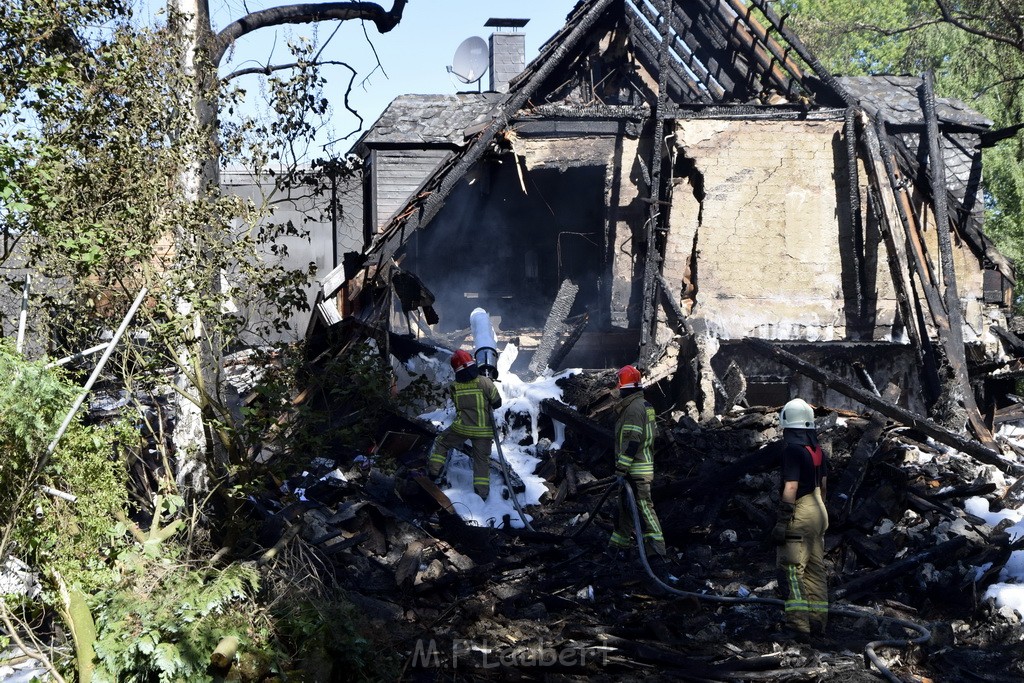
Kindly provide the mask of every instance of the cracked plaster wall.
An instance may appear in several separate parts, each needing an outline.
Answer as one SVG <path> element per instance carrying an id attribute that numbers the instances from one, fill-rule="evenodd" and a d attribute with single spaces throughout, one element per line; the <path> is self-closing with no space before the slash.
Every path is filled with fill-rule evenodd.
<path id="1" fill-rule="evenodd" d="M 688 120 L 676 124 L 677 153 L 693 160 L 703 178 L 704 200 L 698 205 L 687 178 L 676 178 L 664 272 L 674 286 L 682 284 L 691 248 L 697 248 L 696 288 L 692 314 L 707 319 L 709 332 L 726 340 L 750 336 L 772 339 L 839 340 L 847 338 L 844 303 L 840 234 L 836 144 L 842 133 L 842 121 L 799 122 L 781 121 Z M 880 319 L 891 318 L 895 306 L 882 252 L 878 257 L 877 313 Z"/>

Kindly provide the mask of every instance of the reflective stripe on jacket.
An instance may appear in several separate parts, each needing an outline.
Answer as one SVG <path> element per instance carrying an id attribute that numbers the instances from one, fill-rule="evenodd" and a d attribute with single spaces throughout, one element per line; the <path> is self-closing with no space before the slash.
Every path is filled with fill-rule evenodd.
<path id="1" fill-rule="evenodd" d="M 654 472 L 653 453 L 652 447 L 654 438 L 655 412 L 653 408 L 644 398 L 642 390 L 623 400 L 620 406 L 620 414 L 615 428 L 617 467 L 627 468 L 631 477 L 635 479 L 652 480 Z M 639 442 L 639 447 L 634 457 L 629 457 L 628 450 L 630 442 Z"/>
<path id="2" fill-rule="evenodd" d="M 492 408 L 500 404 L 500 398 L 496 387 L 489 377 L 479 376 L 467 382 L 455 382 L 451 388 L 452 396 L 456 411 L 456 416 L 451 428 L 456 434 L 477 438 L 493 436 Z"/>

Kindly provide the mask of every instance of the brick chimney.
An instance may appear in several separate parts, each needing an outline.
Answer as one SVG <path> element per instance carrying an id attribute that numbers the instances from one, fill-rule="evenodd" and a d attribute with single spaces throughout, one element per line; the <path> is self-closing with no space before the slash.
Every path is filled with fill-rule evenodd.
<path id="1" fill-rule="evenodd" d="M 509 81 L 522 72 L 526 65 L 525 33 L 520 30 L 530 19 L 500 18 L 491 18 L 485 23 L 485 27 L 492 27 L 496 29 L 490 36 L 489 45 L 489 63 L 490 83 L 489 90 L 499 92 L 507 92 Z"/>

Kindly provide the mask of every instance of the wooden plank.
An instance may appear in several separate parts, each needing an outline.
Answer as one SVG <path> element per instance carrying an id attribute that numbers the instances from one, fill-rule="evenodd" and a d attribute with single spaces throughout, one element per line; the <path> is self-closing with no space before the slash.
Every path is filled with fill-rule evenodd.
<path id="1" fill-rule="evenodd" d="M 852 509 L 857 493 L 868 471 L 871 459 L 877 451 L 886 420 L 885 415 L 874 411 L 869 417 L 869 423 L 853 451 L 849 463 L 844 469 L 835 486 L 830 486 L 829 498 L 833 503 L 837 523 L 845 523 Z M 896 384 L 889 383 L 880 398 L 894 404 L 898 400 L 901 390 Z"/>
<path id="2" fill-rule="evenodd" d="M 861 117 L 866 153 L 865 166 L 867 170 L 870 188 L 882 206 L 878 227 L 886 247 L 887 261 L 900 313 L 920 363 L 924 366 L 924 346 L 927 342 L 927 332 L 918 328 L 918 321 L 911 302 L 913 287 L 909 274 L 904 267 L 908 260 L 901 240 L 895 239 L 895 225 L 898 219 L 898 210 L 891 192 L 877 134 L 868 116 L 862 112 Z"/>
<path id="3" fill-rule="evenodd" d="M 443 511 L 456 515 L 452 502 L 430 479 L 423 475 L 418 475 L 413 477 L 414 481 L 435 500 Z"/>

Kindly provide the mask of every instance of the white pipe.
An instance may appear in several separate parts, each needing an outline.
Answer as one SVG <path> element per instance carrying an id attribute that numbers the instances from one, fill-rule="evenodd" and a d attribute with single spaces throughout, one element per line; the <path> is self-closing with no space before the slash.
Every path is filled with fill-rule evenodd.
<path id="1" fill-rule="evenodd" d="M 48 369 L 66 364 L 74 360 L 80 359 L 104 349 L 110 345 L 110 342 L 105 342 L 92 347 L 77 353 L 49 363 L 46 366 Z"/>
<path id="2" fill-rule="evenodd" d="M 27 323 L 27 316 L 29 296 L 31 281 L 31 274 L 26 274 L 25 278 L 19 324 L 16 346 L 16 350 L 18 354 L 22 353 L 24 343 L 25 331 Z"/>
<path id="3" fill-rule="evenodd" d="M 108 344 L 106 349 L 88 380 L 65 418 L 53 440 L 49 444 L 39 466 L 40 471 L 54 451 L 59 441 L 75 416 L 102 370 L 123 333 L 147 294 L 147 288 L 143 287 L 117 330 Z"/>
<path id="4" fill-rule="evenodd" d="M 72 502 L 77 502 L 77 496 L 43 485 L 39 487 L 43 492 L 55 497 L 57 497 Z"/>

